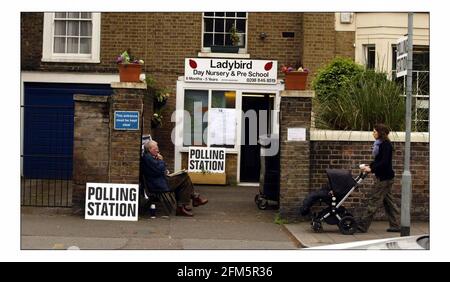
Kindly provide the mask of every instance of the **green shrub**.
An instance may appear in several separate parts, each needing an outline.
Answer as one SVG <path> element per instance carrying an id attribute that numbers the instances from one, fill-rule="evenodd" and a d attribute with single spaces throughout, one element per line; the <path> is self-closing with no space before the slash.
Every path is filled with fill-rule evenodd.
<path id="1" fill-rule="evenodd" d="M 312 82 L 312 88 L 315 90 L 317 98 L 326 100 L 335 98 L 339 90 L 344 84 L 350 80 L 355 76 L 363 71 L 365 69 L 360 65 L 355 63 L 352 59 L 348 58 L 336 57 L 328 64 L 324 68 L 319 69 L 315 77 Z"/>
<path id="2" fill-rule="evenodd" d="M 342 85 L 336 94 L 336 98 L 322 99 L 315 99 L 316 127 L 338 130 L 356 130 L 371 131 L 376 123 L 383 123 L 389 126 L 393 130 L 404 130 L 405 107 L 405 103 L 402 90 L 396 83 L 387 79 L 387 74 L 370 70 L 365 70 Z"/>

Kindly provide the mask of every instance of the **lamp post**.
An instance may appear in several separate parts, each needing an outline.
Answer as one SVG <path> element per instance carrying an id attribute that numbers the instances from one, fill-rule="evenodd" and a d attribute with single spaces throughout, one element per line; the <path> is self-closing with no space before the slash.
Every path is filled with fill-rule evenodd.
<path id="1" fill-rule="evenodd" d="M 411 187 L 410 156 L 411 125 L 411 107 L 412 85 L 413 49 L 413 13 L 408 13 L 408 30 L 407 53 L 407 70 L 406 93 L 406 106 L 405 129 L 405 140 L 404 163 L 404 170 L 402 176 L 401 205 L 401 236 L 410 236 L 410 220 L 411 198 Z"/>

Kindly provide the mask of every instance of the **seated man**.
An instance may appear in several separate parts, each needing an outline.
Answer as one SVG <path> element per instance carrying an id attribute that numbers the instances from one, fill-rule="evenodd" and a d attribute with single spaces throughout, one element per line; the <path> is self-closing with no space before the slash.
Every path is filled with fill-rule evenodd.
<path id="1" fill-rule="evenodd" d="M 168 175 L 168 171 L 162 156 L 159 152 L 158 144 L 154 141 L 149 141 L 144 146 L 144 152 L 141 164 L 142 172 L 144 175 L 147 182 L 147 185 L 151 190 L 164 192 L 169 191 L 174 191 L 177 204 L 176 215 L 183 216 L 193 216 L 192 210 L 190 207 L 192 198 L 192 205 L 195 207 L 206 204 L 209 201 L 205 198 L 201 198 L 200 195 L 194 192 L 194 188 L 189 176 L 186 172 L 171 176 Z"/>

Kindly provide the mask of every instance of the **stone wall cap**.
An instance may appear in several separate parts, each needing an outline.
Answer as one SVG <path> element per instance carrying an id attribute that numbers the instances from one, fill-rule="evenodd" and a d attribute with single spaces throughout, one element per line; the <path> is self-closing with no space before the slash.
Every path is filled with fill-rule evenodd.
<path id="1" fill-rule="evenodd" d="M 73 100 L 76 101 L 95 102 L 101 103 L 105 103 L 108 101 L 108 97 L 110 96 L 98 96 L 82 94 L 74 94 L 73 96 Z"/>
<path id="2" fill-rule="evenodd" d="M 281 97 L 300 97 L 311 98 L 315 96 L 315 91 L 311 90 L 283 90 L 285 91 L 281 91 Z"/>
<path id="3" fill-rule="evenodd" d="M 313 141 L 367 141 L 374 142 L 372 131 L 350 131 L 332 130 L 310 129 L 310 140 Z M 411 143 L 429 143 L 429 132 L 411 132 Z M 389 137 L 392 142 L 405 142 L 405 132 L 390 132 Z"/>
<path id="4" fill-rule="evenodd" d="M 147 89 L 147 85 L 146 83 L 138 82 L 111 82 L 111 88 L 117 88 L 136 89 Z"/>

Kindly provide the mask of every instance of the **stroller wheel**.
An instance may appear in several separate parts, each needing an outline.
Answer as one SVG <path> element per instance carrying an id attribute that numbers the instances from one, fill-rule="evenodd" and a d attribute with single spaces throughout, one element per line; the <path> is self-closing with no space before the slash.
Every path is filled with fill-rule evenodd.
<path id="1" fill-rule="evenodd" d="M 266 209 L 268 205 L 268 201 L 266 199 L 262 198 L 260 198 L 257 203 L 258 208 L 262 210 L 265 210 Z"/>
<path id="2" fill-rule="evenodd" d="M 357 230 L 357 223 L 353 216 L 345 216 L 339 221 L 338 226 L 341 233 L 345 235 L 350 235 L 354 234 Z"/>
<path id="3" fill-rule="evenodd" d="M 311 227 L 314 232 L 318 233 L 323 231 L 322 223 L 318 221 L 312 221 L 311 223 Z"/>

